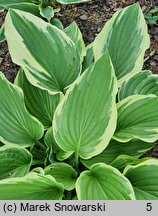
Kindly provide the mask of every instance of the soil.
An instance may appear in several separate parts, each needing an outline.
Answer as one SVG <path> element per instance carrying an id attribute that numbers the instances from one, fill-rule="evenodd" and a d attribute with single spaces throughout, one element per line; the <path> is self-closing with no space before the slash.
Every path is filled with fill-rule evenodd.
<path id="1" fill-rule="evenodd" d="M 139 2 L 141 6 L 144 13 L 148 13 L 149 10 L 155 6 L 158 6 L 158 0 L 155 1 L 151 0 L 138 0 L 140 1 L 132 0 L 93 0 L 87 3 L 76 5 L 70 5 L 63 9 L 58 15 L 58 17 L 62 22 L 65 27 L 75 20 L 80 28 L 81 32 L 83 33 L 83 37 L 86 45 L 90 44 L 101 30 L 107 20 L 118 10 L 125 7 L 125 6 L 130 5 L 136 2 Z M 158 73 L 158 24 L 153 26 L 148 25 L 150 37 L 151 37 L 151 44 L 150 48 L 146 53 L 144 65 L 144 69 L 149 69 L 154 73 Z M 0 70 L 5 74 L 6 78 L 12 82 L 14 81 L 18 68 L 15 64 L 13 64 L 11 59 L 9 53 L 6 42 L 2 42 L 0 45 Z M 149 151 L 145 156 L 158 157 L 158 145 L 154 149 Z M 0 13 L 0 26 L 3 24 L 6 12 Z"/>
<path id="2" fill-rule="evenodd" d="M 1 70 L 9 81 L 13 82 L 17 73 L 18 67 L 17 65 L 13 64 L 13 63 L 10 56 L 7 45 L 6 41 L 5 41 L 1 43 L 0 44 L 0 72 Z M 4 12 L 0 14 L 0 27 L 3 24 L 6 13 L 7 12 Z"/>

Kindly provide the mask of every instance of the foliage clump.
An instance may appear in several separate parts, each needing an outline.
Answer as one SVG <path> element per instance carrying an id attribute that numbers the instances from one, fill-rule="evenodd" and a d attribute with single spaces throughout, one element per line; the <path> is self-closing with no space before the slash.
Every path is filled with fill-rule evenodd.
<path id="1" fill-rule="evenodd" d="M 92 44 L 86 47 L 79 29 L 75 22 L 66 28 L 61 29 L 26 11 L 14 9 L 9 10 L 5 22 L 5 36 L 8 42 L 9 50 L 13 60 L 20 68 L 14 84 L 8 82 L 1 72 L 0 77 L 0 139 L 1 143 L 0 152 L 0 199 L 19 199 L 23 200 L 32 199 L 40 199 L 51 200 L 55 199 L 104 200 L 125 200 L 158 199 L 158 160 L 150 158 L 139 159 L 147 150 L 153 148 L 158 137 L 158 76 L 146 70 L 142 72 L 144 53 L 149 47 L 149 37 L 143 14 L 138 4 L 135 4 L 119 11 L 107 22 Z"/>

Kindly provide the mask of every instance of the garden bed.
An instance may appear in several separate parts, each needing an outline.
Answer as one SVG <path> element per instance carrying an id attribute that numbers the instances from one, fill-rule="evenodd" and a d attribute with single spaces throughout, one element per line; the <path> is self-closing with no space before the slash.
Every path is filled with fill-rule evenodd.
<path id="1" fill-rule="evenodd" d="M 115 0 L 93 0 L 90 2 L 85 4 L 75 5 L 70 5 L 63 9 L 58 17 L 63 23 L 65 27 L 75 20 L 79 26 L 83 35 L 84 40 L 87 45 L 92 42 L 97 34 L 99 33 L 107 20 L 118 10 L 128 5 L 138 2 L 140 3 L 144 12 L 146 13 L 154 6 L 158 5 L 158 1 L 150 1 L 152 0 L 147 1 L 139 0 L 141 1 L 130 0 L 126 1 L 122 0 L 113 1 Z M 144 69 L 149 69 L 154 73 L 158 73 L 158 29 L 158 25 L 149 26 L 149 31 L 151 39 L 151 44 L 150 48 L 147 52 L 145 62 Z M 6 76 L 9 80 L 13 82 L 18 68 L 15 64 L 13 64 L 10 58 L 6 42 L 0 43 L 0 59 L 1 57 L 0 69 Z M 0 26 L 3 24 L 6 13 L 1 13 L 0 18 Z M 143 3 L 146 2 L 146 4 Z"/>
<path id="2" fill-rule="evenodd" d="M 150 1 L 152 0 L 147 1 L 143 0 L 139 1 L 131 0 L 127 1 L 121 0 L 116 1 L 110 0 L 95 0 L 85 4 L 75 5 L 68 6 L 59 13 L 58 17 L 62 22 L 66 26 L 70 24 L 71 22 L 75 20 L 79 26 L 83 35 L 84 40 L 87 45 L 91 43 L 94 39 L 96 35 L 100 32 L 106 21 L 118 10 L 128 5 L 138 2 L 141 4 L 144 13 L 148 13 L 153 6 L 158 6 L 158 1 Z M 158 25 L 149 25 L 149 31 L 151 39 L 151 44 L 150 48 L 146 53 L 145 60 L 144 69 L 149 69 L 154 73 L 158 73 Z M 11 59 L 9 53 L 6 42 L 2 42 L 0 45 L 0 70 L 4 73 L 8 80 L 12 82 L 14 81 L 18 68 L 15 64 L 13 64 Z M 158 147 L 153 148 L 155 149 L 149 151 L 145 156 L 158 157 Z M 0 25 L 3 24 L 6 12 L 0 13 Z"/>
<path id="3" fill-rule="evenodd" d="M 1 31 L 1 41 L 6 36 L 7 42 L 1 43 L 0 69 L 4 74 L 0 73 L 0 84 L 1 88 L 0 105 L 0 200 L 7 200 L 103 200 L 158 200 L 158 159 L 152 159 L 158 156 L 158 130 L 158 51 L 157 47 L 158 35 L 158 2 L 150 0 L 139 1 L 140 7 L 134 0 L 106 1 L 96 0 L 81 4 L 61 7 L 60 3 L 70 3 L 74 0 L 64 0 L 35 2 L 31 0 L 14 0 L 14 4 L 1 0 L 1 6 L 10 11 L 2 11 L 0 21 L 2 26 Z M 83 3 L 86 0 L 75 0 Z M 14 61 L 17 65 L 12 63 L 11 56 Z M 144 71 L 141 70 L 144 63 Z M 16 78 L 16 83 L 12 84 Z M 149 33 L 151 38 L 150 45 Z"/>

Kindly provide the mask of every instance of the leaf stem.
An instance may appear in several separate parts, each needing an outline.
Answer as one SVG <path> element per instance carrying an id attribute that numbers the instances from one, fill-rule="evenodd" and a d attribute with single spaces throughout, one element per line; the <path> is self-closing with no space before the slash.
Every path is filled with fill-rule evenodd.
<path id="1" fill-rule="evenodd" d="M 79 167 L 77 166 L 79 166 L 79 162 L 78 151 L 76 151 L 75 154 L 75 166 L 77 173 L 79 171 Z"/>
<path id="2" fill-rule="evenodd" d="M 30 152 L 32 152 L 33 149 L 35 144 L 33 144 L 30 148 Z"/>
<path id="3" fill-rule="evenodd" d="M 37 140 L 35 141 L 37 145 L 38 144 L 43 150 L 46 150 L 46 146 L 42 143 L 39 141 Z"/>
<path id="4" fill-rule="evenodd" d="M 42 152 L 38 152 L 37 148 L 33 153 L 32 151 L 32 156 L 33 154 L 34 158 L 39 159 L 44 158 L 44 152 L 40 153 Z"/>
<path id="5" fill-rule="evenodd" d="M 44 163 L 44 161 L 42 160 L 33 160 L 32 165 L 40 165 Z"/>

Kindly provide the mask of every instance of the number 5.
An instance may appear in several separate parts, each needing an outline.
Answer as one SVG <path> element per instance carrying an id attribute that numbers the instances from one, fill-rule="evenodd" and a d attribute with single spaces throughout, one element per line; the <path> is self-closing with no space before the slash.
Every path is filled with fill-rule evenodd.
<path id="1" fill-rule="evenodd" d="M 151 211 L 152 209 L 152 203 L 147 203 L 146 209 L 147 211 Z"/>

